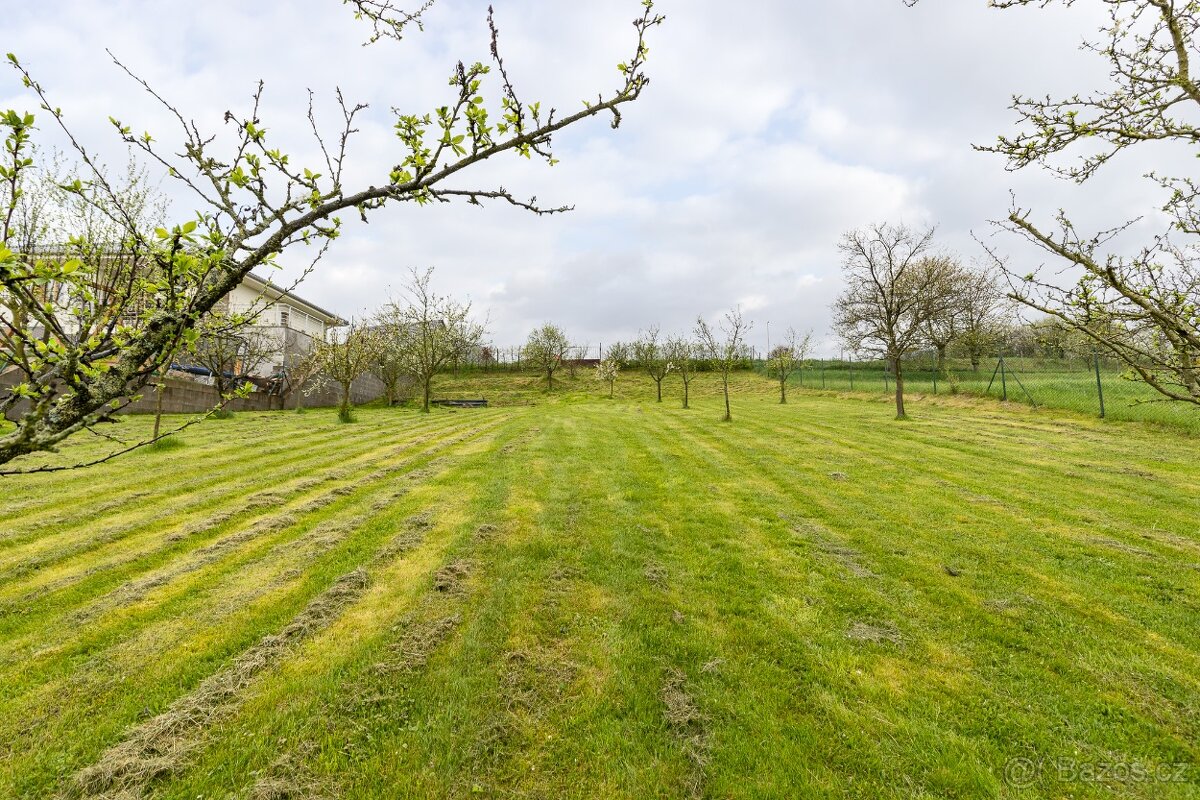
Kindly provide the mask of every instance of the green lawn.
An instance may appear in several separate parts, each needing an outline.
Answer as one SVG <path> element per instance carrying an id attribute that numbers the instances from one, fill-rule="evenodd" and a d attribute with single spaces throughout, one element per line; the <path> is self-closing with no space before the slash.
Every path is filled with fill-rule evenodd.
<path id="1" fill-rule="evenodd" d="M 956 393 L 1000 399 L 1006 396 L 1010 402 L 1067 410 L 1098 417 L 1100 412 L 1100 394 L 1093 362 L 1083 359 L 1006 358 L 1006 370 L 999 372 L 996 358 L 987 359 L 974 371 L 965 360 L 953 359 L 948 362 L 953 379 L 935 369 L 932 357 L 917 357 L 905 367 L 906 389 L 915 393 L 942 395 Z M 1200 435 L 1200 408 L 1192 404 L 1168 401 L 1143 382 L 1131 380 L 1124 376 L 1121 365 L 1103 360 L 1100 366 L 1100 382 L 1103 392 L 1105 417 L 1111 420 L 1144 422 Z M 814 362 L 792 376 L 792 385 L 815 389 L 882 393 L 895 388 L 882 363 Z"/>
<path id="2" fill-rule="evenodd" d="M 533 379 L 487 376 L 443 382 L 437 395 L 487 396 L 504 404 L 481 410 L 360 409 L 357 424 L 338 425 L 332 411 L 244 413 L 186 430 L 181 448 L 136 453 L 110 467 L 2 480 L 0 499 L 0 797 L 327 798 L 470 797 L 927 797 L 1200 798 L 1200 440 L 1153 428 L 964 398 L 913 397 L 910 421 L 894 422 L 886 397 L 795 392 L 784 407 L 762 377 L 737 377 L 733 424 L 722 424 L 712 378 L 697 387 L 691 411 L 678 408 L 675 382 L 660 406 L 649 383 L 623 375 L 613 402 L 582 377 L 548 398 Z M 73 459 L 104 444 L 89 438 L 50 458 Z M 150 424 L 139 417 L 114 428 L 130 436 Z"/>

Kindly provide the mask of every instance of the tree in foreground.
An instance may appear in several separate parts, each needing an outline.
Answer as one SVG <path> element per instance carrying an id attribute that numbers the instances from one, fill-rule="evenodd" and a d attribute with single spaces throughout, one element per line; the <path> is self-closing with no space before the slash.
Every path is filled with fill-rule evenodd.
<path id="1" fill-rule="evenodd" d="M 716 328 L 708 324 L 702 316 L 698 317 L 695 332 L 696 339 L 704 356 L 712 361 L 721 378 L 724 397 L 725 410 L 723 421 L 732 421 L 729 384 L 731 374 L 745 355 L 745 338 L 753 324 L 745 318 L 739 307 L 725 313 L 721 321 Z"/>
<path id="2" fill-rule="evenodd" d="M 787 404 L 787 384 L 790 377 L 796 370 L 802 367 L 811 349 L 811 331 L 800 334 L 793 328 L 789 328 L 784 336 L 783 342 L 775 347 L 768 356 L 769 369 L 773 372 L 780 385 L 780 404 Z"/>
<path id="3" fill-rule="evenodd" d="M 563 364 L 570 352 L 571 345 L 564 331 L 554 324 L 547 323 L 531 332 L 522 350 L 523 358 L 534 366 L 546 376 L 548 390 L 553 390 L 553 375 Z"/>
<path id="4" fill-rule="evenodd" d="M 380 360 L 394 359 L 393 369 L 388 372 L 389 377 L 396 377 L 395 373 L 411 376 L 422 388 L 422 410 L 429 413 L 432 381 L 437 374 L 451 364 L 475 355 L 480 348 L 485 334 L 485 327 L 473 318 L 471 305 L 435 293 L 431 287 L 433 268 L 422 270 L 412 269 L 403 291 L 405 296 L 402 301 L 388 303 L 378 316 L 378 325 L 382 343 Z"/>
<path id="5" fill-rule="evenodd" d="M 322 377 L 338 385 L 340 389 L 340 399 L 337 417 L 343 422 L 353 422 L 352 385 L 355 380 L 369 371 L 375 357 L 377 346 L 376 338 L 371 329 L 361 323 L 352 323 L 347 329 L 334 332 L 327 340 L 318 340 L 314 348 L 315 357 L 320 366 Z"/>
<path id="6" fill-rule="evenodd" d="M 1131 377 L 1143 381 L 1164 398 L 1200 405 L 1200 266 L 1196 257 L 1200 223 L 1200 181 L 1190 176 L 1154 171 L 1148 176 L 1164 190 L 1167 228 L 1135 249 L 1119 239 L 1137 220 L 1095 233 L 1079 231 L 1066 211 L 1058 211 L 1051 224 L 1035 221 L 1031 210 L 1014 206 L 1002 226 L 1053 257 L 1055 277 L 1065 272 L 1078 277 L 1073 284 L 1039 272 L 1008 271 L 1005 260 L 992 251 L 996 264 L 1009 274 L 1012 299 L 1057 319 L 1126 366 Z M 1192 69 L 1200 55 L 1196 37 L 1200 24 L 1200 4 L 1178 0 L 1106 0 L 1107 21 L 1085 48 L 1107 61 L 1109 84 L 1098 91 L 1082 91 L 1057 99 L 1047 96 L 1017 97 L 1013 103 L 1022 131 L 978 149 L 1004 156 L 1011 171 L 1035 165 L 1082 184 L 1123 151 L 1156 142 L 1169 159 L 1175 151 L 1163 143 L 1193 147 L 1200 139 L 1196 118 L 1200 108 L 1200 82 Z M 1055 0 L 993 0 L 994 7 L 1049 6 Z M 1078 159 L 1064 163 L 1059 156 L 1077 152 Z"/>
<path id="7" fill-rule="evenodd" d="M 683 386 L 682 408 L 689 409 L 689 399 L 690 385 L 696 373 L 696 362 L 700 348 L 696 343 L 686 337 L 680 336 L 672 336 L 667 339 L 664 346 L 667 358 L 673 371 L 679 375 Z"/>
<path id="8" fill-rule="evenodd" d="M 25 402 L 14 429 L 0 436 L 0 464 L 56 445 L 129 404 L 197 324 L 256 267 L 270 267 L 285 254 L 309 244 L 309 270 L 341 231 L 340 213 L 353 212 L 365 219 L 388 204 L 502 201 L 541 214 L 569 210 L 520 199 L 504 188 L 463 182 L 478 164 L 505 153 L 557 163 L 550 145 L 554 133 L 598 115 L 611 115 L 614 128 L 621 120 L 621 106 L 639 98 L 645 87 L 646 34 L 663 21 L 648 0 L 636 20 L 632 53 L 620 66 L 618 87 L 565 115 L 519 96 L 500 54 L 498 33 L 489 13 L 491 65 L 458 62 L 450 73 L 448 100 L 432 113 L 395 113 L 396 150 L 390 171 L 350 186 L 347 156 L 365 105 L 348 102 L 337 92 L 338 123 L 323 131 L 312 103 L 308 114 L 319 163 L 299 164 L 281 150 L 261 113 L 264 88 L 260 82 L 246 109 L 223 114 L 223 135 L 208 134 L 143 80 L 118 63 L 178 124 L 179 143 L 162 147 L 151 132 L 137 132 L 117 118 L 111 118 L 115 135 L 177 183 L 195 201 L 195 215 L 176 224 L 144 230 L 132 205 L 70 129 L 47 90 L 12 53 L 7 59 L 39 102 L 49 124 L 59 128 L 79 159 L 84 175 L 61 184 L 86 204 L 110 209 L 129 261 L 140 266 L 113 282 L 104 277 L 107 265 L 72 254 L 62 259 L 43 259 L 26 247 L 11 223 L 23 192 L 41 167 L 31 155 L 32 114 L 0 112 L 5 138 L 0 157 L 0 293 L 11 329 L 4 356 L 20 371 L 21 382 L 0 396 L 0 410 L 8 411 Z M 356 15 L 372 24 L 371 42 L 400 38 L 430 4 L 408 14 L 385 2 L 353 2 Z M 83 308 L 88 324 L 80 331 L 63 329 L 61 320 L 74 316 Z M 78 227 L 53 244 L 87 242 L 87 230 Z M 493 70 L 500 75 L 490 101 L 484 83 Z"/>
<path id="9" fill-rule="evenodd" d="M 620 365 L 611 355 L 601 360 L 596 366 L 595 371 L 596 379 L 601 382 L 607 383 L 609 387 L 609 398 L 613 399 L 615 390 L 615 383 L 619 375 L 620 369 Z"/>
<path id="10" fill-rule="evenodd" d="M 905 418 L 903 368 L 902 359 L 923 345 L 927 322 L 945 312 L 953 300 L 953 283 L 948 260 L 930 255 L 934 229 L 915 230 L 905 226 L 880 223 L 844 234 L 838 247 L 843 257 L 843 274 L 846 287 L 834 304 L 834 325 L 850 350 L 870 352 L 885 359 L 894 375 L 897 419 Z"/>
<path id="11" fill-rule="evenodd" d="M 633 345 L 633 357 L 654 381 L 656 385 L 657 395 L 657 402 L 662 402 L 662 382 L 670 371 L 671 365 L 660 340 L 660 328 L 656 325 L 647 329 Z"/>

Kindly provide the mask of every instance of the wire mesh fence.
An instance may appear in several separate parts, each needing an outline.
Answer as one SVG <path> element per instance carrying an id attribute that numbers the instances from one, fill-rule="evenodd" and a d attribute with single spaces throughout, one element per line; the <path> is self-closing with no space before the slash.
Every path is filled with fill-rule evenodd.
<path id="1" fill-rule="evenodd" d="M 1061 358 L 1036 358 L 998 355 L 983 359 L 974 366 L 964 360 L 948 359 L 939 366 L 936 354 L 920 355 L 905 359 L 901 366 L 906 393 L 918 394 L 991 396 L 997 399 L 1041 407 L 1066 409 L 1110 419 L 1150 422 L 1200 433 L 1200 407 L 1186 403 L 1168 401 L 1144 383 L 1130 379 L 1118 363 L 1094 356 L 1068 356 Z M 813 389 L 890 393 L 895 391 L 895 374 L 883 361 L 856 361 L 832 359 L 809 361 L 790 378 L 790 385 Z M 759 362 L 760 372 L 769 373 L 767 362 Z"/>

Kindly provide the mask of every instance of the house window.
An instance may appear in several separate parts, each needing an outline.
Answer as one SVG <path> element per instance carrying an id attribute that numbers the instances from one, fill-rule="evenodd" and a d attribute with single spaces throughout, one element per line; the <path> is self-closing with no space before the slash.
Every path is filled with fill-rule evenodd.
<path id="1" fill-rule="evenodd" d="M 290 310 L 286 308 L 281 308 L 279 314 L 280 321 L 280 325 L 284 327 L 288 327 L 290 320 Z"/>

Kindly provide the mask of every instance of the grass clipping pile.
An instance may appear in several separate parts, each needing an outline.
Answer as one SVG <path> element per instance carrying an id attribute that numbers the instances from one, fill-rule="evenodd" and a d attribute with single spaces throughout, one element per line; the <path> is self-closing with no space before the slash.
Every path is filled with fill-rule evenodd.
<path id="1" fill-rule="evenodd" d="M 216 719 L 237 706 L 242 691 L 256 675 L 279 660 L 288 648 L 331 623 L 346 606 L 362 595 L 368 584 L 367 572 L 360 568 L 343 576 L 313 600 L 279 633 L 265 636 L 227 667 L 206 679 L 192 692 L 178 699 L 164 712 L 133 729 L 125 740 L 107 750 L 95 764 L 80 771 L 66 796 L 90 798 L 134 798 L 143 796 L 151 781 L 178 772 L 184 765 L 189 755 L 201 742 L 203 730 Z"/>

